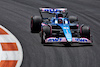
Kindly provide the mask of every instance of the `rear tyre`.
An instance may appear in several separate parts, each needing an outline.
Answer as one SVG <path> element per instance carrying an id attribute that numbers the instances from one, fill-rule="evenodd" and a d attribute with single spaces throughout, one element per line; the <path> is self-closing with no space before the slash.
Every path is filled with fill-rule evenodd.
<path id="1" fill-rule="evenodd" d="M 39 16 L 33 16 L 35 17 L 31 17 L 31 33 L 36 33 L 40 32 L 41 28 L 42 18 Z"/>
<path id="2" fill-rule="evenodd" d="M 81 37 L 84 37 L 90 39 L 90 27 L 88 26 L 83 25 L 80 29 L 80 33 Z"/>

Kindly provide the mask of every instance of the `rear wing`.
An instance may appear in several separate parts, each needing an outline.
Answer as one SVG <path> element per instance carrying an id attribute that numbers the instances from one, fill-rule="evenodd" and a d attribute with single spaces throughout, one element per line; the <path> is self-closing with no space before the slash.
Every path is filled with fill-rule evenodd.
<path id="1" fill-rule="evenodd" d="M 67 11 L 67 8 L 39 8 L 40 12 L 45 12 L 52 13 L 65 12 Z"/>
<path id="2" fill-rule="evenodd" d="M 68 13 L 67 8 L 39 8 L 39 11 L 42 18 L 43 18 L 42 13 L 46 13 L 53 14 L 62 13 L 67 15 Z"/>

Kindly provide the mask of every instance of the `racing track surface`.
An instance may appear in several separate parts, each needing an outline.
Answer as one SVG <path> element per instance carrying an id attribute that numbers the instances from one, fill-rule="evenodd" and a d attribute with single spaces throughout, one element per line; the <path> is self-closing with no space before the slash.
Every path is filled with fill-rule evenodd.
<path id="1" fill-rule="evenodd" d="M 24 53 L 24 59 L 21 67 L 100 67 L 100 1 L 98 0 L 0 0 L 0 24 L 4 26 L 9 30 L 18 38 L 22 45 Z M 83 23 L 89 25 L 91 28 L 91 32 L 93 36 L 94 40 L 93 46 L 81 46 L 77 44 L 71 47 L 64 47 L 63 44 L 48 44 L 44 46 L 40 43 L 40 39 L 39 34 L 34 34 L 30 33 L 30 17 L 33 15 L 39 15 L 38 8 L 41 7 L 49 7 L 47 6 L 52 7 L 67 7 L 69 11 L 69 15 L 75 15 L 79 17 L 79 21 L 81 25 Z M 76 45 L 78 46 L 75 46 Z"/>

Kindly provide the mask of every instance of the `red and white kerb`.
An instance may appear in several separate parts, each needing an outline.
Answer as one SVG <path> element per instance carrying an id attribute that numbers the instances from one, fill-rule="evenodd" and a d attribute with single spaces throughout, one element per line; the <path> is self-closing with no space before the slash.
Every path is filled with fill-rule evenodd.
<path id="1" fill-rule="evenodd" d="M 15 36 L 10 32 L 2 26 L 0 24 L 0 67 L 20 67 L 21 63 L 22 63 L 23 55 L 22 49 L 21 45 Z"/>

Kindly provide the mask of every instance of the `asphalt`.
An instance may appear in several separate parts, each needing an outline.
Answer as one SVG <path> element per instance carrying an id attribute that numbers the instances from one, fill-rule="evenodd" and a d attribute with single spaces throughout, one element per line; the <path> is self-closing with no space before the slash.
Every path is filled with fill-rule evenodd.
<path id="1" fill-rule="evenodd" d="M 98 0 L 0 0 L 0 25 L 2 25 L 12 32 L 18 39 L 21 43 L 23 48 L 24 56 L 23 62 L 21 66 L 22 67 L 100 67 L 100 1 Z M 50 44 L 42 45 L 40 39 L 39 34 L 35 33 L 35 34 L 30 33 L 30 17 L 34 15 L 39 15 L 38 8 L 40 7 L 67 7 L 69 12 L 69 15 L 73 15 L 78 16 L 80 25 L 81 24 L 85 24 L 90 26 L 91 30 L 91 34 L 93 35 L 93 39 L 94 43 L 92 45 L 94 46 L 90 46 L 86 44 L 85 45 L 77 44 L 73 44 L 72 47 L 67 46 L 66 48 L 63 44 Z"/>

